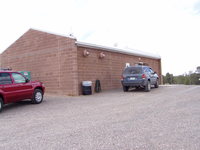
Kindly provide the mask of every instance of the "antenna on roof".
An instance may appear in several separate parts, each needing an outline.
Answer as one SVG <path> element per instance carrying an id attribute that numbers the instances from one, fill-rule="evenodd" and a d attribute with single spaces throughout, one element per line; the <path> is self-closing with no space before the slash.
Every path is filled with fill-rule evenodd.
<path id="1" fill-rule="evenodd" d="M 73 33 L 70 33 L 69 35 L 70 37 L 74 37 Z"/>
<path id="2" fill-rule="evenodd" d="M 70 29 L 69 36 L 73 38 L 75 38 L 72 28 L 71 26 Z"/>

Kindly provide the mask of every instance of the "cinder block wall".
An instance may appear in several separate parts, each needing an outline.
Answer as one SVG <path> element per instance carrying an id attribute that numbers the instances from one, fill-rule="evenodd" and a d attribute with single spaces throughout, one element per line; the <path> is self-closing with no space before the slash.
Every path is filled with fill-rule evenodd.
<path id="1" fill-rule="evenodd" d="M 134 65 L 139 62 L 139 58 L 141 59 L 140 61 L 147 63 L 159 74 L 159 75 L 161 79 L 161 64 L 160 60 L 156 59 L 147 58 L 124 54 L 112 52 L 101 50 L 91 48 L 81 47 L 78 46 L 78 73 L 79 79 L 78 77 L 79 83 L 79 94 L 81 94 L 81 82 L 87 80 L 92 81 L 93 83 L 93 93 L 94 91 L 95 83 L 96 79 L 100 79 L 101 85 L 102 90 L 113 89 L 122 87 L 121 86 L 121 75 L 126 63 L 131 63 L 129 64 Z M 91 54 L 89 56 L 85 57 L 83 55 L 83 51 L 86 50 Z M 102 51 L 105 55 L 104 59 L 99 59 L 99 55 Z"/>
<path id="2" fill-rule="evenodd" d="M 78 95 L 78 90 L 77 59 L 77 48 L 75 44 L 75 39 L 74 39 L 47 33 L 31 29 L 22 36 L 1 54 L 1 67 L 12 67 L 13 70 L 31 71 L 32 75 L 32 80 L 38 80 L 44 82 L 46 87 L 46 91 L 50 93 L 55 93 L 67 95 Z"/>

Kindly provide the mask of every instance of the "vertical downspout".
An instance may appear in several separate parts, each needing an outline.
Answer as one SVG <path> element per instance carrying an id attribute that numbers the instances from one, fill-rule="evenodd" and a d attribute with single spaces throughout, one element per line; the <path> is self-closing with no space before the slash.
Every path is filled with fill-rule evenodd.
<path id="1" fill-rule="evenodd" d="M 76 76 L 76 94 L 79 95 L 80 95 L 79 90 L 79 73 L 78 60 L 78 47 L 76 43 L 77 39 L 75 39 L 74 42 L 74 46 L 76 50 L 76 70 L 77 68 L 76 74 L 77 78 Z"/>

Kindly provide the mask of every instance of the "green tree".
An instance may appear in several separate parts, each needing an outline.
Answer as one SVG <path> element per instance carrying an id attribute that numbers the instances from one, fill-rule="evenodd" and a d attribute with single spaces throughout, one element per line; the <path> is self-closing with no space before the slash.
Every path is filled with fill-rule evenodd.
<path id="1" fill-rule="evenodd" d="M 177 77 L 177 84 L 184 84 L 185 82 L 185 76 L 184 75 L 180 75 L 178 76 Z"/>
<path id="2" fill-rule="evenodd" d="M 164 75 L 164 83 L 167 84 L 165 83 L 172 84 L 175 82 L 173 74 L 168 73 L 167 72 L 165 77 Z"/>
<path id="3" fill-rule="evenodd" d="M 192 85 L 193 84 L 198 85 L 200 81 L 199 78 L 200 75 L 199 75 L 195 73 L 194 73 L 190 75 L 190 80 Z"/>
<path id="4" fill-rule="evenodd" d="M 200 73 L 200 66 L 198 66 L 196 71 L 199 75 Z"/>
<path id="5" fill-rule="evenodd" d="M 195 72 L 197 73 L 194 73 L 191 71 L 190 70 L 188 74 L 185 73 L 184 75 L 174 76 L 172 75 L 174 74 L 167 73 L 165 74 L 167 75 L 163 76 L 163 80 L 164 84 L 179 84 L 192 85 L 190 84 L 196 85 L 200 85 L 200 72 L 197 72 L 200 71 L 200 67 L 197 67 L 197 70 L 199 70 Z"/>
<path id="6" fill-rule="evenodd" d="M 190 85 L 190 80 L 189 76 L 185 76 L 185 79 L 184 84 L 186 85 Z"/>
<path id="7" fill-rule="evenodd" d="M 172 84 L 171 83 L 171 77 L 169 73 L 166 73 L 166 83 Z"/>
<path id="8" fill-rule="evenodd" d="M 171 84 L 175 84 L 175 80 L 173 74 L 170 74 L 170 78 L 171 82 L 170 80 Z"/>

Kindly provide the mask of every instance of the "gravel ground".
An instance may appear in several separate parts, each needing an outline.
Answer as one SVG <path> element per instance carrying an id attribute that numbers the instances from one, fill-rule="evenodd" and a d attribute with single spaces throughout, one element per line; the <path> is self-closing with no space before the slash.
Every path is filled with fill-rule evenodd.
<path id="1" fill-rule="evenodd" d="M 168 150 L 200 150 L 200 86 L 184 86 L 162 86 L 157 89 L 153 88 L 151 92 L 144 92 L 140 90 L 124 93 L 121 89 L 104 92 L 88 96 L 70 97 L 62 97 L 46 95 L 43 103 L 38 105 L 33 105 L 28 102 L 8 105 L 0 115 L 0 150 L 16 150 L 20 149 L 29 150 L 65 150 L 63 149 L 75 150 L 79 149 L 86 150 L 155 150 L 159 149 Z"/>

